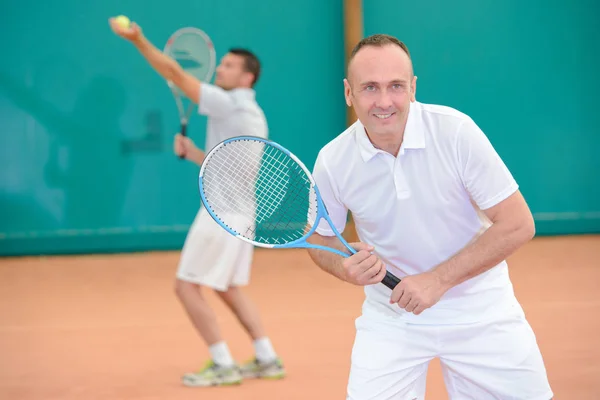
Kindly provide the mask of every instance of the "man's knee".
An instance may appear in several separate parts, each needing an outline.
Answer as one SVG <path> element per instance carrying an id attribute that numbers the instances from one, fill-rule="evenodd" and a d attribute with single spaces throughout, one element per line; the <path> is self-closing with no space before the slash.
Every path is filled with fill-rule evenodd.
<path id="1" fill-rule="evenodd" d="M 201 286 L 195 283 L 186 281 L 180 279 L 176 279 L 175 284 L 175 291 L 176 295 L 180 298 L 185 297 L 189 293 L 201 293 Z"/>
<path id="2" fill-rule="evenodd" d="M 229 304 L 233 304 L 236 298 L 238 298 L 240 294 L 239 290 L 240 289 L 234 286 L 230 286 L 226 291 L 221 291 L 217 290 L 215 291 L 218 295 L 225 303 Z"/>

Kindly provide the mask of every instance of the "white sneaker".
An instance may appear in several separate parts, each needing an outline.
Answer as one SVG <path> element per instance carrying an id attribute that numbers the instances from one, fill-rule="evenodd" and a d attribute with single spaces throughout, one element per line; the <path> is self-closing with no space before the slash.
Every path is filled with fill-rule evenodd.
<path id="1" fill-rule="evenodd" d="M 258 359 L 254 358 L 245 363 L 240 367 L 243 378 L 251 378 L 274 379 L 282 379 L 287 375 L 280 357 L 270 362 L 262 363 Z"/>
<path id="2" fill-rule="evenodd" d="M 183 376 L 182 381 L 185 386 L 196 387 L 220 386 L 235 385 L 242 383 L 242 375 L 238 366 L 232 366 L 224 367 L 216 364 L 210 359 L 202 369 L 195 373 L 188 373 Z"/>

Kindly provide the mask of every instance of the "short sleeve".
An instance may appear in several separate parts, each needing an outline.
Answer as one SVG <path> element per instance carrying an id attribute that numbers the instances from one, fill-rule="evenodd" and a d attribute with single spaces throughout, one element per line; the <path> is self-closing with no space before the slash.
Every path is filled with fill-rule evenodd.
<path id="1" fill-rule="evenodd" d="M 212 117 L 223 117 L 229 115 L 235 109 L 235 102 L 230 93 L 217 86 L 206 83 L 201 83 L 200 98 L 198 102 L 198 110 L 200 114 Z"/>
<path id="2" fill-rule="evenodd" d="M 518 189 L 518 185 L 509 170 L 484 133 L 470 118 L 460 125 L 457 140 L 457 147 L 458 159 L 462 182 L 470 196 L 482 211 L 496 205 L 514 193 Z"/>
<path id="3" fill-rule="evenodd" d="M 343 232 L 346 224 L 348 211 L 344 204 L 340 201 L 335 182 L 328 169 L 323 152 L 320 152 L 315 163 L 313 170 L 313 177 L 317 187 L 330 218 L 338 232 Z M 329 224 L 325 219 L 321 219 L 316 232 L 323 236 L 333 236 L 335 235 Z"/>

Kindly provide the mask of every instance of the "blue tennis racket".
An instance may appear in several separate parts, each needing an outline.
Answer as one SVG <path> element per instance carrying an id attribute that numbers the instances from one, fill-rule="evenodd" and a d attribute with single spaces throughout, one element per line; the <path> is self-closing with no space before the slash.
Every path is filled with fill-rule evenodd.
<path id="1" fill-rule="evenodd" d="M 199 186 L 201 199 L 207 211 L 218 224 L 231 234 L 240 239 L 259 247 L 268 248 L 311 248 L 329 251 L 344 257 L 357 253 L 346 241 L 332 223 L 312 176 L 304 164 L 292 153 L 277 143 L 262 138 L 250 136 L 241 136 L 225 140 L 210 150 L 202 164 L 199 176 Z M 324 217 L 337 237 L 350 253 L 346 253 L 337 249 L 308 243 L 307 240 L 317 228 L 319 223 Z M 392 290 L 401 280 L 400 279 L 387 271 L 382 283 Z"/>

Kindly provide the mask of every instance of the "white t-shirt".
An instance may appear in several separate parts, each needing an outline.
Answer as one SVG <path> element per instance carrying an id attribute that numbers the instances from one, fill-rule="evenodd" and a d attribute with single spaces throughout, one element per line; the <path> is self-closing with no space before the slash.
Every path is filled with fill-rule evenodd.
<path id="1" fill-rule="evenodd" d="M 427 271 L 451 257 L 480 235 L 490 226 L 490 222 L 481 211 L 497 204 L 515 192 L 518 186 L 511 174 L 484 134 L 470 117 L 452 108 L 413 102 L 410 107 L 403 143 L 397 157 L 375 148 L 371 143 L 362 124 L 358 121 L 320 150 L 314 169 L 314 177 L 332 220 L 339 231 L 344 230 L 348 210 L 352 213 L 360 240 L 375 247 L 375 253 L 385 261 L 390 271 L 400 278 Z M 437 324 L 474 322 L 480 320 L 497 309 L 516 306 L 512 285 L 509 278 L 507 264 L 503 261 L 492 269 L 449 290 L 436 305 L 417 316 L 389 303 L 391 291 L 381 283 L 365 287 L 366 298 L 363 311 L 377 311 L 392 316 L 398 316 L 415 323 Z M 322 219 L 316 233 L 326 236 L 334 235 Z"/>
<path id="2" fill-rule="evenodd" d="M 228 91 L 214 85 L 202 83 L 201 92 L 198 107 L 199 113 L 208 117 L 206 134 L 205 151 L 209 151 L 220 142 L 232 137 L 247 135 L 268 138 L 268 125 L 263 111 L 255 99 L 255 91 L 250 88 L 237 88 Z"/>

